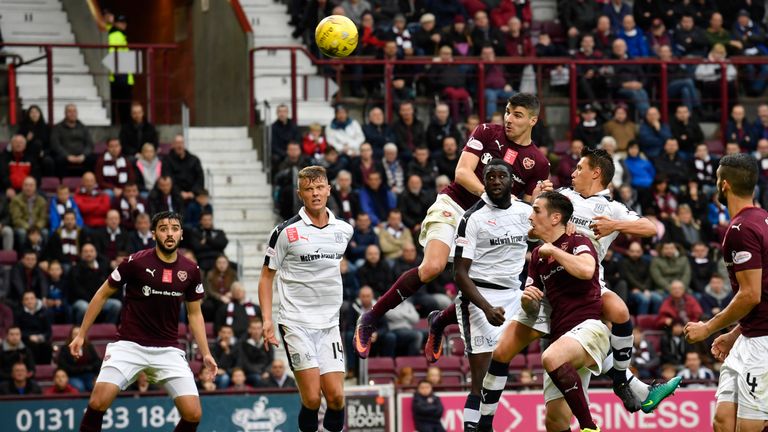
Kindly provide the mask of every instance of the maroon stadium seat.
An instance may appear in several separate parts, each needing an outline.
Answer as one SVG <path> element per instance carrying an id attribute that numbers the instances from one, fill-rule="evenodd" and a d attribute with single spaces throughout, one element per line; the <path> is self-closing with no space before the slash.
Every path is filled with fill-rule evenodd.
<path id="1" fill-rule="evenodd" d="M 60 179 L 57 177 L 42 177 L 40 189 L 47 193 L 55 194 L 60 183 Z"/>
<path id="2" fill-rule="evenodd" d="M 93 343 L 95 349 L 99 357 L 99 358 L 103 359 L 106 351 L 107 346 L 109 342 L 95 342 L 97 343 Z"/>
<path id="3" fill-rule="evenodd" d="M 447 336 L 455 335 L 459 335 L 460 331 L 458 325 L 454 324 L 447 326 L 444 331 L 444 334 Z"/>
<path id="4" fill-rule="evenodd" d="M 58 342 L 65 341 L 69 336 L 72 326 L 73 325 L 67 324 L 53 324 L 52 327 L 52 342 Z"/>
<path id="5" fill-rule="evenodd" d="M 203 366 L 203 362 L 194 360 L 189 362 L 189 365 L 191 370 L 195 376 L 200 372 Z"/>
<path id="6" fill-rule="evenodd" d="M 541 353 L 531 353 L 526 356 L 526 358 L 527 364 L 529 369 L 536 370 L 541 370 L 544 368 L 543 367 L 541 363 Z"/>
<path id="7" fill-rule="evenodd" d="M 65 185 L 69 188 L 71 192 L 73 192 L 77 191 L 80 187 L 81 181 L 81 177 L 63 177 L 61 181 L 61 183 Z"/>
<path id="8" fill-rule="evenodd" d="M 376 384 L 385 385 L 390 384 L 394 384 L 397 378 L 393 375 L 382 375 L 378 374 L 374 375 L 372 373 L 369 377 L 369 382 L 373 382 L 371 383 Z"/>
<path id="9" fill-rule="evenodd" d="M 107 148 L 107 143 L 103 141 L 102 142 L 98 142 L 94 144 L 94 146 L 93 153 L 97 156 L 99 156 L 106 152 Z"/>
<path id="10" fill-rule="evenodd" d="M 214 327 L 213 323 L 209 322 L 206 322 L 205 325 L 206 335 L 208 339 L 213 339 L 215 338 L 214 333 Z"/>
<path id="11" fill-rule="evenodd" d="M 462 357 L 454 356 L 442 356 L 436 364 L 443 372 L 449 371 L 462 372 Z"/>
<path id="12" fill-rule="evenodd" d="M 449 339 L 447 346 L 449 347 L 449 352 L 451 356 L 458 356 L 460 357 L 464 355 L 465 350 L 465 346 L 463 341 L 459 336 L 454 336 Z M 444 345 L 444 351 L 446 348 Z"/>
<path id="13" fill-rule="evenodd" d="M 404 356 L 402 357 L 397 357 L 395 360 L 395 364 L 396 370 L 400 370 L 404 367 L 411 367 L 414 372 L 425 371 L 429 367 L 424 356 Z"/>
<path id="14" fill-rule="evenodd" d="M 187 326 L 183 323 L 179 323 L 178 326 L 178 334 L 177 338 L 180 340 L 187 340 L 189 335 Z"/>
<path id="15" fill-rule="evenodd" d="M 99 324 L 95 324 L 90 328 L 88 337 L 93 341 L 113 341 L 117 339 L 117 328 L 114 324 L 103 323 Z"/>
<path id="16" fill-rule="evenodd" d="M 644 332 L 645 340 L 654 348 L 657 354 L 661 352 L 661 338 L 664 332 L 660 331 L 651 330 Z"/>
<path id="17" fill-rule="evenodd" d="M 369 373 L 387 373 L 394 374 L 396 370 L 395 369 L 394 359 L 390 357 L 373 357 L 368 359 L 368 369 Z"/>
<path id="18" fill-rule="evenodd" d="M 416 330 L 426 330 L 428 329 L 427 320 L 423 318 L 419 320 L 413 328 Z"/>
<path id="19" fill-rule="evenodd" d="M 49 364 L 42 364 L 40 365 L 36 365 L 35 370 L 35 379 L 38 381 L 50 381 L 53 379 L 57 366 Z"/>
<path id="20" fill-rule="evenodd" d="M 657 315 L 649 314 L 647 315 L 637 315 L 636 319 L 637 327 L 638 327 L 644 330 L 656 330 L 656 325 Z"/>
<path id="21" fill-rule="evenodd" d="M 18 260 L 17 253 L 13 250 L 0 250 L 0 266 L 6 265 L 9 266 L 16 264 Z"/>
<path id="22" fill-rule="evenodd" d="M 541 346 L 540 341 L 538 338 L 528 345 L 528 353 L 537 353 L 541 352 Z"/>
<path id="23" fill-rule="evenodd" d="M 510 363 L 509 368 L 510 370 L 514 371 L 518 371 L 527 367 L 527 360 L 526 356 L 522 354 L 519 354 L 514 357 Z"/>

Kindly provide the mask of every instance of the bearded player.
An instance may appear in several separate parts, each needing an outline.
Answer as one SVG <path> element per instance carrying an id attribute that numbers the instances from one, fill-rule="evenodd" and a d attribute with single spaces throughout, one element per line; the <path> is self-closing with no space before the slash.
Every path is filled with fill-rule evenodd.
<path id="1" fill-rule="evenodd" d="M 420 287 L 434 279 L 444 270 L 454 243 L 456 229 L 465 211 L 475 204 L 484 191 L 483 172 L 486 165 L 494 158 L 502 159 L 512 167 L 512 193 L 529 202 L 544 188 L 548 186 L 549 162 L 541 153 L 531 139 L 531 130 L 538 120 L 540 105 L 535 95 L 520 93 L 508 99 L 503 125 L 481 124 L 473 132 L 463 150 L 457 166 L 455 180 L 439 194 L 434 204 L 429 208 L 422 224 L 419 240 L 424 247 L 424 258 L 420 266 L 402 274 L 390 289 L 380 297 L 371 310 L 363 314 L 358 320 L 353 339 L 353 344 L 360 358 L 367 358 L 377 323 L 386 312 L 394 308 L 416 292 Z M 446 325 L 456 322 L 456 312 L 454 304 L 441 311 L 434 311 L 429 315 L 430 331 L 425 350 L 428 360 L 434 362 L 442 354 L 442 330 Z"/>
<path id="2" fill-rule="evenodd" d="M 204 294 L 199 267 L 194 262 L 176 253 L 182 234 L 182 217 L 176 212 L 159 212 L 152 218 L 151 229 L 156 244 L 155 248 L 142 250 L 131 255 L 118 266 L 94 295 L 89 304 L 78 334 L 68 346 L 75 359 L 81 357 L 84 338 L 106 301 L 119 290 L 125 288 L 124 301 L 118 333 L 118 341 L 108 344 L 104 359 L 79 430 L 83 432 L 102 431 L 102 417 L 119 393 L 133 383 L 141 372 L 145 372 L 151 381 L 162 384 L 174 401 L 181 418 L 173 431 L 180 432 L 196 431 L 202 415 L 202 410 L 194 376 L 188 365 L 184 351 L 176 348 L 180 308 L 182 301 L 186 303 L 190 330 L 200 348 L 206 370 L 215 378 L 218 366 L 209 351 L 201 307 Z"/>
<path id="3" fill-rule="evenodd" d="M 753 196 L 758 181 L 758 168 L 756 160 L 750 155 L 742 153 L 725 156 L 721 159 L 717 174 L 718 200 L 727 206 L 732 218 L 723 240 L 723 257 L 735 295 L 727 307 L 706 322 L 689 322 L 684 329 L 688 342 L 695 343 L 706 340 L 710 335 L 733 324 L 738 324 L 732 331 L 716 338 L 712 346 L 712 352 L 718 360 L 723 361 L 716 395 L 717 403 L 713 428 L 717 432 L 758 432 L 763 430 L 768 417 L 768 366 L 764 360 L 768 348 L 768 263 L 768 212 L 754 205 Z"/>

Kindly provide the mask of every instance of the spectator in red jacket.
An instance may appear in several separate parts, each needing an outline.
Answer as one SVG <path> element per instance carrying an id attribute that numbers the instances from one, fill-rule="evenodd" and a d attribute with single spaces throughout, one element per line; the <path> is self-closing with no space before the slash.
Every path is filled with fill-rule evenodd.
<path id="1" fill-rule="evenodd" d="M 526 29 L 530 27 L 532 20 L 531 2 L 526 0 L 502 0 L 497 7 L 490 12 L 490 16 L 492 24 L 497 27 L 503 32 L 507 32 L 507 25 L 511 17 L 519 18 Z"/>
<path id="2" fill-rule="evenodd" d="M 110 201 L 109 196 L 100 191 L 97 186 L 96 177 L 93 172 L 86 172 L 82 177 L 80 190 L 75 195 L 75 201 L 81 213 L 85 226 L 89 228 L 100 228 L 105 226 L 106 222 L 106 215 L 110 208 Z"/>
<path id="3" fill-rule="evenodd" d="M 112 197 L 120 197 L 126 184 L 134 181 L 134 172 L 133 167 L 128 159 L 122 152 L 122 147 L 120 141 L 114 137 L 108 140 L 107 145 L 107 150 L 104 154 L 100 156 L 96 163 L 95 174 L 100 188 L 105 192 Z"/>
<path id="4" fill-rule="evenodd" d="M 37 157 L 28 150 L 26 138 L 22 135 L 17 134 L 12 137 L 10 143 L 10 148 L 0 154 L 0 186 L 5 190 L 7 198 L 13 198 L 22 188 L 23 182 L 26 177 L 31 176 L 38 180 L 40 179 L 40 168 Z"/>
<path id="5" fill-rule="evenodd" d="M 322 126 L 317 123 L 313 123 L 309 126 L 309 130 L 303 139 L 302 146 L 303 154 L 308 157 L 322 160 L 325 151 L 327 147 L 327 143 L 325 138 L 322 133 Z"/>
<path id="6" fill-rule="evenodd" d="M 69 383 L 69 377 L 66 371 L 61 368 L 57 368 L 54 374 L 53 386 L 44 389 L 43 394 L 48 395 L 77 394 L 80 392 Z"/>
<path id="7" fill-rule="evenodd" d="M 659 310 L 656 323 L 658 328 L 662 329 L 669 326 L 675 321 L 688 322 L 695 322 L 699 320 L 702 314 L 702 309 L 698 302 L 693 295 L 686 293 L 686 288 L 682 281 L 678 280 L 673 280 L 669 287 L 669 296 L 662 303 Z"/>

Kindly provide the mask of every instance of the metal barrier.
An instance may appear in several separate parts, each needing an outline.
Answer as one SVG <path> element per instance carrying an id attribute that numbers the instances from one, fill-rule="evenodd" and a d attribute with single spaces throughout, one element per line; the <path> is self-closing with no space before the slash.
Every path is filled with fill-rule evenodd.
<path id="1" fill-rule="evenodd" d="M 135 52 L 136 62 L 142 64 L 142 72 L 134 75 L 145 78 L 144 89 L 147 103 L 145 108 L 148 121 L 155 123 L 171 123 L 171 106 L 177 106 L 178 102 L 171 101 L 170 90 L 170 82 L 171 76 L 168 53 L 178 48 L 176 44 L 129 44 L 123 48 Z M 105 44 L 45 43 L 11 43 L 3 43 L 3 49 L 14 56 L 14 48 L 37 48 L 41 55 L 30 59 L 24 59 L 15 65 L 15 71 L 17 75 L 25 72 L 24 67 L 45 60 L 45 75 L 47 103 L 47 115 L 49 123 L 53 126 L 54 120 L 53 106 L 55 98 L 54 89 L 55 75 L 59 76 L 68 75 L 79 75 L 83 73 L 71 73 L 55 70 L 53 62 L 54 49 L 101 50 L 108 51 L 112 46 Z M 107 53 L 113 57 L 114 70 L 110 72 L 92 71 L 97 76 L 112 73 L 120 74 L 119 50 Z M 158 100 L 163 104 L 163 110 L 158 110 Z M 122 103 L 129 103 L 132 101 L 118 101 Z M 158 93 L 163 94 L 162 98 L 158 98 Z M 135 92 L 134 97 L 139 96 Z M 163 116 L 158 115 L 162 112 Z"/>
<path id="2" fill-rule="evenodd" d="M 579 100 L 578 94 L 577 67 L 584 65 L 598 65 L 602 66 L 628 64 L 658 67 L 660 84 L 657 100 L 663 121 L 667 122 L 669 118 L 669 103 L 668 86 L 669 82 L 668 67 L 670 63 L 654 58 L 623 60 L 610 59 L 592 60 L 581 60 L 566 58 L 498 57 L 491 63 L 486 63 L 476 57 L 457 57 L 449 64 L 457 66 L 476 66 L 476 87 L 475 104 L 480 117 L 486 119 L 485 106 L 485 68 L 487 64 L 531 66 L 536 68 L 536 86 L 538 95 L 542 95 L 543 67 L 565 66 L 569 69 L 568 103 L 570 111 L 569 122 L 572 130 L 576 125 Z M 250 117 L 252 122 L 256 122 L 256 93 L 254 79 L 255 52 L 260 51 L 290 51 L 290 93 L 291 109 L 294 121 L 297 119 L 298 83 L 297 62 L 296 57 L 298 51 L 305 54 L 315 66 L 329 68 L 335 71 L 335 80 L 341 89 L 345 69 L 354 66 L 383 66 L 385 116 L 389 123 L 393 118 L 392 73 L 395 66 L 422 66 L 440 64 L 431 57 L 413 57 L 401 60 L 376 59 L 369 57 L 351 57 L 340 59 L 319 59 L 304 46 L 264 46 L 250 49 Z M 721 62 L 711 62 L 705 59 L 686 58 L 674 60 L 675 64 L 695 65 L 717 63 L 723 71 L 727 65 L 768 65 L 768 57 L 734 57 Z M 727 74 L 720 73 L 720 122 L 722 130 L 726 129 L 731 101 L 729 100 Z M 340 98 L 341 90 L 335 97 Z M 645 88 L 650 95 L 651 89 Z"/>

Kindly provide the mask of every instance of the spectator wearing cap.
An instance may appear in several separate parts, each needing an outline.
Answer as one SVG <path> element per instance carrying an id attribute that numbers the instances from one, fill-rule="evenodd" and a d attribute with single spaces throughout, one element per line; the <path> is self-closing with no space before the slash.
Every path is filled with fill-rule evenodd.
<path id="1" fill-rule="evenodd" d="M 606 16 L 610 19 L 612 32 L 617 32 L 621 29 L 624 17 L 632 14 L 632 7 L 622 0 L 609 0 L 604 5 L 602 11 L 602 15 Z"/>
<path id="2" fill-rule="evenodd" d="M 709 21 L 709 25 L 705 31 L 705 35 L 710 47 L 718 43 L 724 45 L 730 55 L 737 55 L 744 48 L 741 40 L 733 39 L 731 33 L 723 27 L 723 16 L 718 11 L 711 14 Z"/>
<path id="3" fill-rule="evenodd" d="M 629 142 L 634 141 L 637 134 L 637 125 L 629 118 L 627 106 L 619 103 L 614 109 L 612 118 L 604 124 L 603 129 L 604 134 L 612 137 L 616 140 L 617 146 L 616 150 L 620 153 L 626 153 Z"/>
<path id="4" fill-rule="evenodd" d="M 157 150 L 159 143 L 158 135 L 154 125 L 153 125 L 146 120 L 143 106 L 138 102 L 132 102 L 130 109 L 130 122 L 122 124 L 119 135 L 119 141 L 123 148 L 124 153 L 130 157 L 137 155 L 145 143 L 152 143 Z"/>
<path id="5" fill-rule="evenodd" d="M 673 34 L 673 46 L 675 54 L 680 57 L 703 57 L 706 55 L 709 43 L 703 29 L 696 26 L 692 15 L 686 12 L 681 16 L 679 24 Z"/>
<path id="6" fill-rule="evenodd" d="M 603 136 L 603 130 L 601 122 L 593 105 L 588 103 L 583 106 L 580 115 L 580 120 L 573 133 L 574 139 L 581 140 L 586 148 L 592 149 L 596 148 Z"/>
<path id="7" fill-rule="evenodd" d="M 162 165 L 163 175 L 168 175 L 173 178 L 174 182 L 178 189 L 183 200 L 187 202 L 193 199 L 195 193 L 204 188 L 204 174 L 201 163 L 199 158 L 187 150 L 183 135 L 177 134 L 172 142 L 170 154 L 165 157 Z"/>
<path id="8" fill-rule="evenodd" d="M 368 123 L 363 126 L 363 130 L 366 142 L 370 143 L 376 157 L 381 157 L 384 146 L 388 143 L 393 143 L 397 141 L 395 133 L 391 126 L 385 122 L 383 110 L 378 107 L 373 107 L 368 114 Z"/>
<path id="9" fill-rule="evenodd" d="M 638 28 L 632 15 L 625 15 L 623 19 L 622 27 L 618 33 L 618 37 L 624 40 L 627 46 L 627 52 L 630 58 L 641 58 L 650 56 L 650 47 L 647 39 L 642 29 Z"/>
<path id="10" fill-rule="evenodd" d="M 112 197 L 120 197 L 126 184 L 134 181 L 134 171 L 127 157 L 123 154 L 121 144 L 118 138 L 112 137 L 107 142 L 107 151 L 97 159 L 95 173 L 99 187 L 106 193 Z"/>
<path id="11" fill-rule="evenodd" d="M 471 35 L 464 16 L 457 14 L 444 32 L 441 37 L 441 44 L 450 46 L 458 56 L 466 56 L 471 55 L 473 43 Z"/>
<path id="12" fill-rule="evenodd" d="M 504 39 L 503 35 L 499 29 L 492 26 L 486 12 L 481 10 L 474 13 L 474 27 L 471 33 L 474 55 L 479 56 L 483 47 L 489 45 L 493 47 L 494 52 L 498 55 L 504 55 Z"/>
<path id="13" fill-rule="evenodd" d="M 665 45 L 672 47 L 672 39 L 670 34 L 667 30 L 662 20 L 657 18 L 653 22 L 648 37 L 651 50 L 651 54 L 659 55 L 659 48 Z"/>
<path id="14" fill-rule="evenodd" d="M 668 84 L 667 85 L 669 98 L 674 102 L 679 101 L 688 108 L 689 113 L 700 110 L 701 106 L 701 100 L 690 69 L 674 61 L 672 50 L 669 45 L 663 45 L 659 47 L 658 54 L 659 58 L 667 65 Z"/>
<path id="15" fill-rule="evenodd" d="M 737 20 L 732 31 L 733 38 L 740 41 L 743 46 L 742 55 L 749 57 L 758 57 L 768 55 L 768 48 L 766 44 L 767 39 L 766 34 L 758 23 L 752 20 L 748 11 L 743 9 L 739 12 Z M 768 84 L 768 65 L 764 64 L 748 64 L 744 66 L 744 75 L 749 78 L 744 88 L 750 96 L 760 96 L 763 92 Z"/>
<path id="16" fill-rule="evenodd" d="M 576 51 L 579 36 L 585 33 L 590 32 L 596 27 L 597 21 L 600 14 L 600 10 L 597 2 L 586 0 L 559 0 L 558 7 L 560 21 L 566 30 L 568 39 L 568 49 Z"/>
<path id="17" fill-rule="evenodd" d="M 340 4 L 343 8 L 345 12 L 345 16 L 352 20 L 356 25 L 360 24 L 362 14 L 366 11 L 371 10 L 371 4 L 366 0 L 343 0 Z"/>
<path id="18" fill-rule="evenodd" d="M 418 56 L 433 56 L 437 54 L 437 50 L 441 42 L 442 37 L 439 31 L 435 25 L 436 20 L 434 15 L 430 13 L 425 13 L 419 20 L 420 26 L 418 30 L 414 33 L 413 38 L 414 54 Z"/>
<path id="19" fill-rule="evenodd" d="M 357 156 L 360 151 L 360 147 L 366 139 L 358 121 L 348 116 L 348 111 L 344 105 L 337 105 L 335 109 L 335 116 L 325 128 L 327 142 L 336 149 L 341 154 L 351 157 Z"/>
<path id="20" fill-rule="evenodd" d="M 614 75 L 612 81 L 614 92 L 621 98 L 630 100 L 637 112 L 637 115 L 641 118 L 645 117 L 646 112 L 650 106 L 648 94 L 644 89 L 643 74 L 642 67 L 635 64 L 624 63 L 613 66 Z M 627 44 L 624 39 L 619 38 L 613 41 L 612 48 L 612 58 L 618 60 L 629 59 L 630 57 L 627 53 Z"/>

